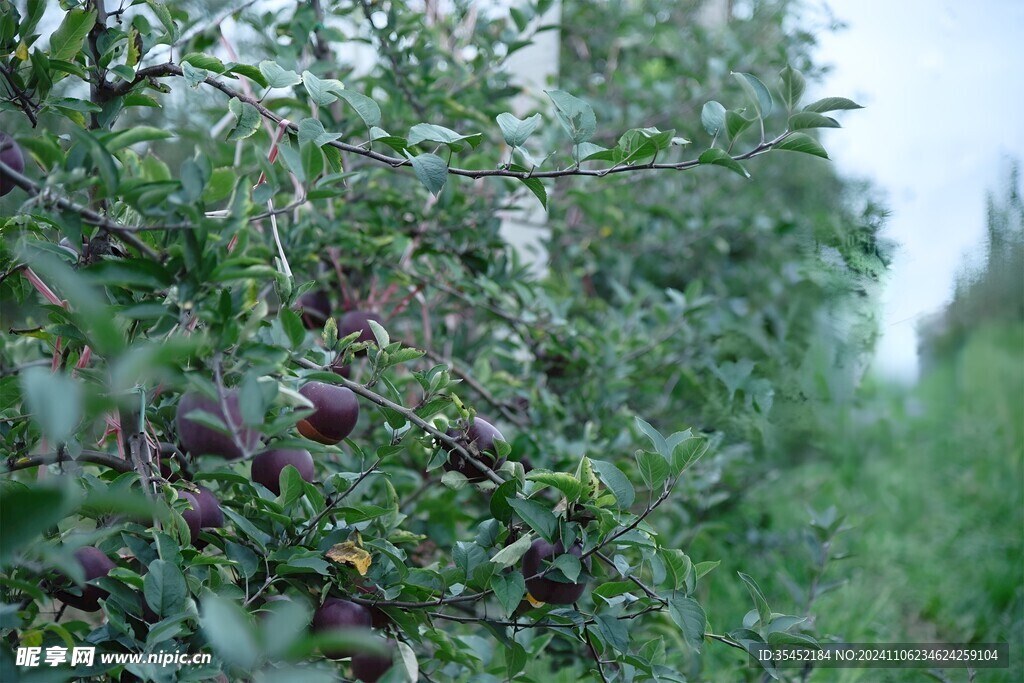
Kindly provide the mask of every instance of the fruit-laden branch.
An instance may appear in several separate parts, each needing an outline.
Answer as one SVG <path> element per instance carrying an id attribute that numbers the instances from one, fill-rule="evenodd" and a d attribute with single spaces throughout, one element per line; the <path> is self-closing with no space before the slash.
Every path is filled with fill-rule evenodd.
<path id="1" fill-rule="evenodd" d="M 394 411 L 403 416 L 407 420 L 460 454 L 464 458 L 481 472 L 485 476 L 497 485 L 502 485 L 506 481 L 485 464 L 481 462 L 455 437 L 449 436 L 418 416 L 414 411 L 392 401 L 374 392 L 361 384 L 344 378 L 340 376 L 336 376 L 336 382 L 376 404 Z M 305 368 L 322 371 L 330 371 L 330 366 L 325 367 L 302 358 L 296 358 L 296 362 Z"/>
<path id="2" fill-rule="evenodd" d="M 525 180 L 533 178 L 540 179 L 578 176 L 603 177 L 612 174 L 649 170 L 686 170 L 698 167 L 701 163 L 698 158 L 677 162 L 650 163 L 638 165 L 618 165 L 603 169 L 583 169 L 577 164 L 567 168 L 548 171 L 517 171 L 506 168 L 478 169 L 447 167 L 448 174 L 475 179 L 487 177 L 499 177 Z M 133 81 L 119 83 L 110 90 L 113 96 L 125 95 L 140 83 L 150 79 L 172 76 L 183 76 L 182 67 L 173 63 L 165 63 L 140 70 Z M 220 91 L 226 95 L 251 105 L 265 118 L 280 125 L 286 118 L 268 109 L 258 100 L 231 87 L 211 76 L 207 76 L 202 82 Z M 338 141 L 331 141 L 326 144 L 348 153 L 364 157 L 394 167 L 411 166 L 410 159 L 386 155 L 361 146 Z M 763 141 L 748 151 L 731 157 L 733 161 L 739 162 L 763 154 L 779 144 L 793 132 L 787 130 L 770 140 Z M 291 132 L 298 133 L 299 125 L 289 121 L 287 127 Z"/>
<path id="3" fill-rule="evenodd" d="M 69 210 L 79 215 L 90 224 L 100 227 L 116 235 L 122 240 L 140 252 L 153 259 L 158 259 L 158 253 L 133 234 L 131 229 L 88 208 L 63 197 L 54 196 L 29 178 L 16 171 L 0 161 L 0 175 L 33 196 L 37 196 L 43 201 L 64 210 Z"/>

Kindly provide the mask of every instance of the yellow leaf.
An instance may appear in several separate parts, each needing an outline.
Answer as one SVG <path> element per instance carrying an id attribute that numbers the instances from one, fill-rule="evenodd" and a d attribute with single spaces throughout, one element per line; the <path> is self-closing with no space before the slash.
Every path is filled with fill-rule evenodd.
<path id="1" fill-rule="evenodd" d="M 26 61 L 29 59 L 28 48 L 27 44 L 23 40 L 19 42 L 17 49 L 16 47 L 15 56 L 21 61 Z"/>
<path id="2" fill-rule="evenodd" d="M 360 575 L 365 575 L 370 567 L 372 561 L 372 557 L 369 553 L 354 542 L 347 541 L 342 543 L 334 545 L 326 554 L 327 558 L 335 563 L 349 565 L 356 569 Z"/>
<path id="3" fill-rule="evenodd" d="M 529 603 L 534 607 L 542 607 L 546 603 L 536 600 L 527 590 L 526 596 L 525 596 Z"/>

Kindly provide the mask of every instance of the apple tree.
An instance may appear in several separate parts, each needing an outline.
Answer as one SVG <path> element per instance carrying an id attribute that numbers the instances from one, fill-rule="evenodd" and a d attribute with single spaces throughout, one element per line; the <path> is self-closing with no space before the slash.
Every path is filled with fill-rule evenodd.
<path id="1" fill-rule="evenodd" d="M 583 369 L 641 359 L 671 343 L 671 335 L 637 338 L 620 316 L 605 328 L 601 346 L 575 343 L 574 312 L 589 307 L 579 290 L 614 285 L 537 273 L 500 237 L 500 216 L 536 201 L 560 224 L 569 212 L 597 217 L 587 197 L 619 179 L 731 175 L 755 185 L 761 157 L 827 156 L 811 129 L 838 125 L 830 112 L 858 107 L 842 97 L 803 102 L 804 77 L 792 66 L 770 74 L 753 67 L 728 74 L 728 106 L 710 98 L 692 115 L 654 127 L 639 119 L 611 130 L 599 102 L 554 87 L 521 119 L 508 110 L 517 85 L 505 62 L 542 30 L 547 0 L 533 0 L 493 14 L 463 2 L 441 14 L 433 4 L 330 1 L 218 4 L 98 0 L 12 3 L 0 1 L 2 108 L 0 297 L 5 334 L 0 349 L 2 680 L 86 677 L 114 680 L 574 680 L 683 680 L 704 647 L 734 648 L 741 663 L 757 643 L 815 643 L 801 618 L 773 612 L 753 577 L 722 578 L 748 589 L 754 608 L 743 623 L 710 625 L 700 594 L 719 558 L 690 556 L 657 530 L 658 512 L 714 486 L 699 468 L 713 442 L 693 424 L 652 425 L 629 395 L 629 377 L 607 378 Z M 16 649 L 81 645 L 106 653 L 209 652 L 211 663 L 174 669 L 142 663 L 19 668 Z M 679 320 L 714 300 L 669 286 L 660 299 L 619 295 L 636 316 Z M 349 63 L 353 43 L 377 51 L 370 68 Z M 596 340 L 600 325 L 582 313 L 579 320 Z M 839 525 L 819 524 L 826 539 Z"/>

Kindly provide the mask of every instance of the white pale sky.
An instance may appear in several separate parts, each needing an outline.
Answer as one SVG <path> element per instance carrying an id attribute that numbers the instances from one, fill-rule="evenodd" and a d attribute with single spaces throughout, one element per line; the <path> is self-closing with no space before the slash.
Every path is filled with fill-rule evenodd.
<path id="1" fill-rule="evenodd" d="M 883 298 L 882 336 L 873 367 L 883 375 L 912 380 L 917 372 L 915 323 L 923 315 L 939 309 L 951 298 L 955 277 L 967 253 L 977 253 L 984 237 L 986 192 L 1002 193 L 1010 157 L 1024 162 L 1024 0 L 833 0 L 829 4 L 837 19 L 847 24 L 846 30 L 820 34 L 819 61 L 834 66 L 821 94 L 850 96 L 868 108 L 842 115 L 843 130 L 826 132 L 825 145 L 843 173 L 871 179 L 880 188 L 892 213 L 884 234 L 900 244 Z"/>

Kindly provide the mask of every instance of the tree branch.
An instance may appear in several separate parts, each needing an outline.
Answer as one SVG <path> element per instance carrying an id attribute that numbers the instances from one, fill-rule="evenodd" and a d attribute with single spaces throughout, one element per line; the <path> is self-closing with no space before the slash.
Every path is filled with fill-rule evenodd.
<path id="1" fill-rule="evenodd" d="M 602 177 L 613 174 L 657 170 L 688 170 L 700 165 L 699 158 L 676 162 L 667 162 L 638 165 L 618 165 L 603 169 L 584 169 L 575 164 L 566 168 L 548 171 L 516 171 L 501 167 L 492 169 L 473 169 L 448 166 L 447 174 L 475 179 L 487 177 L 498 177 L 525 180 L 533 178 L 540 179 L 550 179 L 566 177 Z M 181 67 L 173 63 L 165 63 L 140 70 L 133 81 L 120 83 L 112 89 L 114 96 L 126 94 L 139 84 L 149 79 L 183 75 Z M 214 77 L 208 76 L 202 81 L 228 96 L 250 104 L 265 118 L 279 124 L 286 118 L 270 110 L 258 100 L 232 88 Z M 345 152 L 364 157 L 395 168 L 412 165 L 408 159 L 386 155 L 364 147 L 339 141 L 332 141 L 327 144 Z M 735 161 L 743 161 L 768 152 L 792 133 L 787 130 L 771 140 L 764 141 L 746 152 L 730 157 Z M 289 121 L 287 128 L 294 133 L 298 133 L 298 124 Z"/>
<path id="2" fill-rule="evenodd" d="M 70 458 L 58 452 L 26 457 L 17 459 L 12 457 L 7 460 L 7 471 L 14 471 L 62 462 L 74 462 L 94 464 L 106 467 L 122 473 L 133 471 L 132 463 L 107 453 L 91 450 L 83 450 L 77 458 Z"/>
<path id="3" fill-rule="evenodd" d="M 102 228 L 115 235 L 141 253 L 153 259 L 159 259 L 159 254 L 133 234 L 130 228 L 104 216 L 93 210 L 60 196 L 53 196 L 32 180 L 11 168 L 0 160 L 0 173 L 13 184 L 21 188 L 32 196 L 37 196 L 43 201 L 64 210 L 71 211 L 78 214 L 90 224 Z"/>
<path id="4" fill-rule="evenodd" d="M 476 456 L 463 446 L 457 437 L 449 436 L 418 416 L 414 411 L 392 401 L 374 392 L 361 384 L 352 381 L 338 375 L 335 382 L 380 406 L 387 408 L 401 414 L 407 420 L 464 457 L 470 463 L 489 479 L 497 485 L 502 484 L 506 481 L 492 469 L 478 460 Z M 325 371 L 330 369 L 299 357 L 296 362 L 300 365 L 309 369 Z"/>

